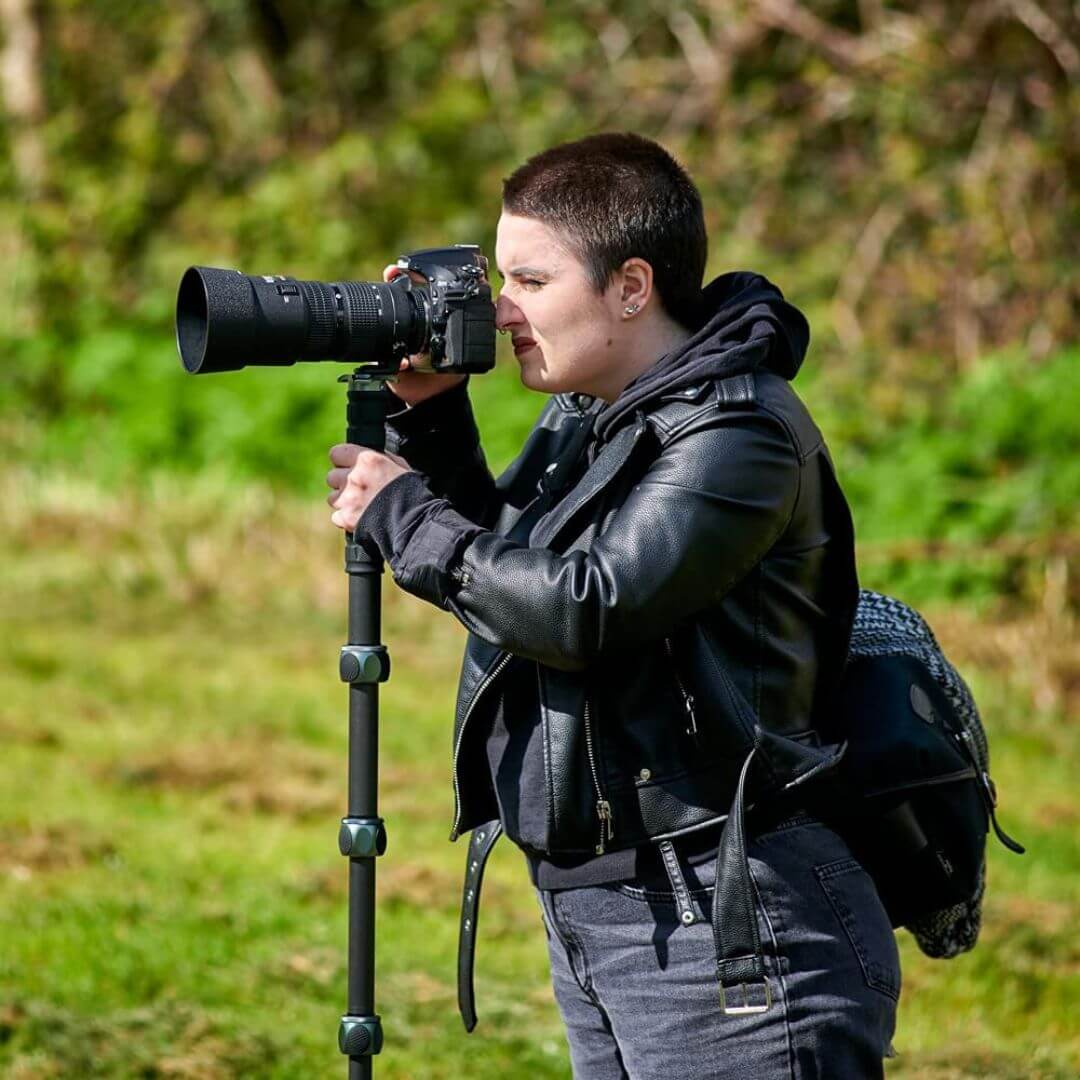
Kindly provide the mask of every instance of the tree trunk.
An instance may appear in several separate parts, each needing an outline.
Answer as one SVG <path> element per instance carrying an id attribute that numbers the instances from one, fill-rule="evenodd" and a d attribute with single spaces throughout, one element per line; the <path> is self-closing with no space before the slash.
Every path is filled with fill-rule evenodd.
<path id="1" fill-rule="evenodd" d="M 0 50 L 0 90 L 9 125 L 14 171 L 23 197 L 32 200 L 42 195 L 46 179 L 46 152 L 41 126 L 45 118 L 45 104 L 41 74 L 41 33 L 33 10 L 34 0 L 0 0 L 0 29 L 4 35 Z"/>

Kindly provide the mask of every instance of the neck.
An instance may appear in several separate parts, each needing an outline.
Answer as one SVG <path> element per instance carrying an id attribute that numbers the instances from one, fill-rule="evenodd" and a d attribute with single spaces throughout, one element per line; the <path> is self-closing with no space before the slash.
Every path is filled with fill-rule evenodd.
<path id="1" fill-rule="evenodd" d="M 597 395 L 609 403 L 615 400 L 626 386 L 660 359 L 682 345 L 691 336 L 690 332 L 679 324 L 665 317 L 643 320 L 633 326 L 633 335 L 625 343 L 625 361 L 614 375 L 613 381 Z"/>

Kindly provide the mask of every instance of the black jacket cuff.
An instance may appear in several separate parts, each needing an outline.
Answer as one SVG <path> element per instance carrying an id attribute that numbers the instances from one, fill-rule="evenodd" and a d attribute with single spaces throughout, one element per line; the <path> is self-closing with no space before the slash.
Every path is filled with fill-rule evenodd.
<path id="1" fill-rule="evenodd" d="M 474 420 L 468 395 L 468 374 L 463 381 L 447 390 L 426 399 L 408 408 L 388 389 L 383 390 L 392 400 L 392 409 L 386 414 L 386 450 L 408 456 L 411 443 L 422 445 L 429 441 L 432 433 L 452 434 L 471 448 L 479 443 L 479 433 Z M 440 377 L 432 374 L 431 379 Z"/>
<path id="2" fill-rule="evenodd" d="M 375 545 L 390 568 L 397 584 L 407 591 L 441 607 L 448 608 L 447 598 L 459 587 L 451 572 L 458 564 L 464 550 L 477 534 L 485 531 L 458 513 L 447 500 L 434 496 L 420 472 L 410 471 L 395 478 L 382 488 L 365 509 L 355 527 L 354 534 L 358 542 L 367 541 Z"/>

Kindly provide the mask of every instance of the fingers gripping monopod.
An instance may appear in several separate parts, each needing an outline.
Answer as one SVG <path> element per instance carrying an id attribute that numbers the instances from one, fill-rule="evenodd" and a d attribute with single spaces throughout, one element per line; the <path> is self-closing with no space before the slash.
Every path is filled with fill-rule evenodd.
<path id="1" fill-rule="evenodd" d="M 348 634 L 340 655 L 340 676 L 349 687 L 348 792 L 347 814 L 340 824 L 339 851 L 349 859 L 348 941 L 348 1010 L 339 1023 L 339 1049 L 349 1057 L 349 1080 L 368 1080 L 372 1073 L 371 1056 L 380 1052 L 384 1037 L 374 998 L 375 908 L 376 859 L 386 850 L 386 831 L 377 806 L 379 684 L 390 676 L 390 656 L 380 639 L 382 559 L 377 552 L 357 543 L 352 533 L 345 534 L 345 569 L 348 575 Z M 389 405 L 382 388 L 392 372 L 365 366 L 340 379 L 347 384 L 347 442 L 382 451 L 385 445 L 385 419 Z"/>

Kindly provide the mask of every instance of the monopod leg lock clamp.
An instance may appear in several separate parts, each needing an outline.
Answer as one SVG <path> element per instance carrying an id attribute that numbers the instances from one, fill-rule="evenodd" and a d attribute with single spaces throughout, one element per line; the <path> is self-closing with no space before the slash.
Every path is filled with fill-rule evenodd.
<path id="1" fill-rule="evenodd" d="M 356 1016 L 346 1015 L 341 1018 L 338 1037 L 340 1052 L 351 1057 L 368 1056 L 377 1054 L 382 1050 L 383 1040 L 381 1019 L 378 1015 L 370 1016 Z"/>
<path id="2" fill-rule="evenodd" d="M 390 657 L 385 645 L 346 645 L 341 647 L 339 663 L 339 674 L 342 681 L 348 683 L 375 683 L 388 681 L 390 673 Z"/>
<path id="3" fill-rule="evenodd" d="M 351 818 L 347 817 L 342 819 L 339 832 L 338 843 L 340 853 L 351 858 L 363 858 L 381 856 L 385 852 L 387 844 L 387 836 L 383 820 L 379 818 Z"/>

